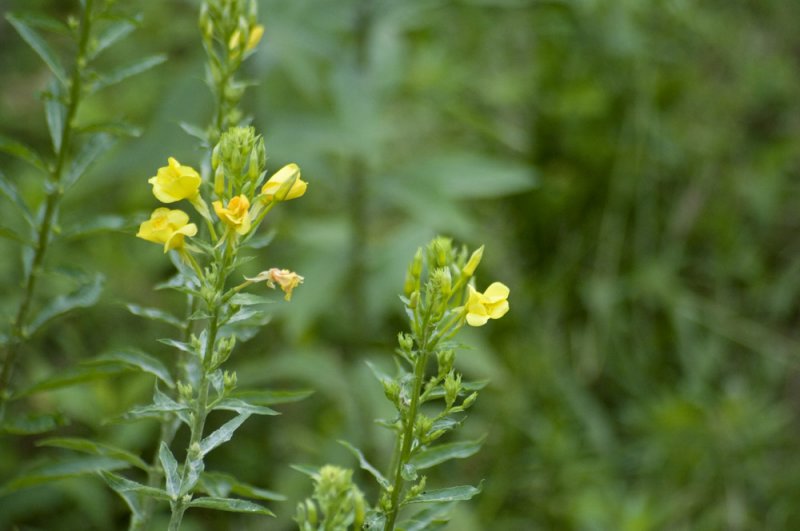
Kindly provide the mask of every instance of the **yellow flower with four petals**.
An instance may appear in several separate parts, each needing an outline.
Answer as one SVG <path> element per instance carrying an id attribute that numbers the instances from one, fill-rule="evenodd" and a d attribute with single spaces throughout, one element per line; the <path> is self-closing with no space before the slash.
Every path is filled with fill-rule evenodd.
<path id="1" fill-rule="evenodd" d="M 164 252 L 174 249 L 182 249 L 186 235 L 190 237 L 197 235 L 197 226 L 193 223 L 189 223 L 189 215 L 180 210 L 161 207 L 152 212 L 150 219 L 142 223 L 136 236 L 145 240 L 164 245 Z"/>
<path id="2" fill-rule="evenodd" d="M 243 235 L 249 231 L 251 226 L 251 220 L 249 212 L 250 202 L 246 196 L 242 194 L 231 199 L 225 208 L 220 201 L 214 201 L 212 204 L 217 216 L 227 225 L 235 230 L 238 234 Z"/>
<path id="3" fill-rule="evenodd" d="M 182 165 L 173 157 L 169 157 L 167 166 L 159 168 L 157 175 L 149 179 L 148 182 L 153 185 L 153 193 L 158 200 L 164 203 L 172 203 L 185 199 L 194 200 L 198 195 L 201 182 L 201 178 L 197 171 L 190 167 Z"/>
<path id="4" fill-rule="evenodd" d="M 474 327 L 483 326 L 490 319 L 498 319 L 507 313 L 509 309 L 508 297 L 510 293 L 510 289 L 501 282 L 494 282 L 486 289 L 484 293 L 480 293 L 471 286 L 468 286 L 469 294 L 467 302 L 465 306 L 466 310 L 466 320 L 469 325 Z"/>

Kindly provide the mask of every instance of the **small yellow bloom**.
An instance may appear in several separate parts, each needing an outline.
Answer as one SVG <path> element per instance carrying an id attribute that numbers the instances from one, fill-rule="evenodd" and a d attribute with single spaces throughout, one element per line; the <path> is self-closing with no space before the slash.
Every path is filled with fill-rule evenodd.
<path id="1" fill-rule="evenodd" d="M 469 289 L 469 296 L 466 305 L 466 309 L 467 313 L 466 317 L 467 323 L 471 326 L 483 326 L 490 319 L 498 319 L 507 313 L 509 309 L 508 297 L 510 293 L 510 289 L 505 285 L 499 282 L 494 282 L 488 287 L 484 293 L 477 292 L 470 284 Z"/>
<path id="2" fill-rule="evenodd" d="M 298 286 L 303 283 L 304 277 L 296 273 L 286 269 L 271 268 L 258 274 L 255 278 L 244 277 L 249 281 L 256 282 L 266 281 L 267 286 L 274 289 L 277 285 L 285 294 L 285 300 L 290 301 L 293 290 Z"/>
<path id="3" fill-rule="evenodd" d="M 197 171 L 190 167 L 182 165 L 175 159 L 171 157 L 168 160 L 168 166 L 159 168 L 157 175 L 149 179 L 148 182 L 153 185 L 153 193 L 158 200 L 164 203 L 172 203 L 184 199 L 192 199 L 198 195 L 201 181 L 201 178 Z"/>
<path id="4" fill-rule="evenodd" d="M 185 236 L 193 237 L 197 232 L 197 226 L 193 223 L 189 223 L 189 216 L 184 212 L 180 210 L 172 210 L 162 207 L 155 210 L 151 215 L 150 219 L 142 223 L 136 236 L 155 243 L 164 244 L 164 252 L 174 249 L 179 249 L 183 247 Z"/>
<path id="5" fill-rule="evenodd" d="M 301 197 L 306 191 L 308 183 L 301 179 L 300 168 L 295 163 L 290 163 L 283 167 L 270 178 L 264 185 L 261 191 L 262 196 L 269 201 L 280 201 L 289 200 Z"/>
<path id="6" fill-rule="evenodd" d="M 249 212 L 250 204 L 248 198 L 243 194 L 232 198 L 229 202 L 227 207 L 223 207 L 221 201 L 214 201 L 212 204 L 217 215 L 223 222 L 235 230 L 238 234 L 243 235 L 249 231 L 251 226 L 251 220 Z"/>
<path id="7" fill-rule="evenodd" d="M 248 40 L 246 47 L 246 51 L 249 51 L 255 48 L 259 43 L 262 38 L 264 33 L 264 29 L 263 25 L 257 24 L 251 28 Z"/>

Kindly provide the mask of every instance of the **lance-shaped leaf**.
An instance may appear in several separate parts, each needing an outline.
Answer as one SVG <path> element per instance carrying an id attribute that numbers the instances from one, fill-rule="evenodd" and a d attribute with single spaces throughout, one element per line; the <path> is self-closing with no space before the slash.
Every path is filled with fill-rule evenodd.
<path id="1" fill-rule="evenodd" d="M 0 226 L 0 238 L 3 238 L 21 243 L 25 245 L 30 245 L 30 241 L 16 233 L 15 231 L 7 227 Z"/>
<path id="2" fill-rule="evenodd" d="M 37 446 L 47 446 L 67 449 L 98 456 L 108 457 L 124 461 L 135 467 L 145 471 L 149 471 L 149 466 L 140 458 L 134 454 L 126 450 L 111 445 L 94 442 L 88 439 L 68 437 L 58 437 L 54 438 L 50 438 L 37 442 Z"/>
<path id="3" fill-rule="evenodd" d="M 48 170 L 47 163 L 30 147 L 18 141 L 0 135 L 0 151 L 18 158 L 23 161 L 28 163 L 47 174 Z"/>
<path id="4" fill-rule="evenodd" d="M 42 328 L 46 324 L 50 321 L 59 316 L 67 313 L 75 309 L 89 307 L 95 304 L 99 298 L 104 284 L 104 276 L 100 274 L 96 274 L 89 283 L 82 286 L 71 294 L 59 296 L 54 299 L 40 311 L 32 321 L 27 331 L 27 335 L 32 335 Z"/>
<path id="5" fill-rule="evenodd" d="M 129 468 L 129 464 L 123 460 L 100 456 L 80 457 L 48 462 L 34 466 L 8 482 L 0 489 L 0 493 L 7 493 L 29 487 L 68 478 L 97 473 L 103 471 L 110 471 Z"/>
<path id="6" fill-rule="evenodd" d="M 361 451 L 346 441 L 342 440 L 337 441 L 344 446 L 358 458 L 360 467 L 374 476 L 382 488 L 387 488 L 390 486 L 390 482 L 382 475 L 380 471 L 368 462 Z"/>
<path id="7" fill-rule="evenodd" d="M 20 212 L 27 223 L 32 227 L 34 226 L 33 215 L 29 208 L 18 192 L 16 187 L 0 170 L 0 194 L 8 199 Z"/>
<path id="8" fill-rule="evenodd" d="M 80 133 L 107 133 L 113 136 L 120 137 L 128 137 L 137 138 L 143 133 L 141 128 L 127 122 L 118 120 L 111 121 L 107 121 L 90 122 L 76 126 L 76 131 Z"/>
<path id="9" fill-rule="evenodd" d="M 168 338 L 162 338 L 157 340 L 162 343 L 180 350 L 193 355 L 198 355 L 198 352 L 188 343 L 183 342 Z"/>
<path id="10" fill-rule="evenodd" d="M 214 406 L 213 410 L 225 410 L 234 411 L 240 414 L 249 413 L 247 414 L 264 415 L 280 415 L 280 413 L 268 407 L 252 404 L 244 400 L 236 398 L 225 398 L 220 401 Z"/>
<path id="11" fill-rule="evenodd" d="M 410 462 L 417 469 L 426 469 L 452 459 L 461 459 L 469 457 L 473 455 L 479 451 L 486 437 L 472 441 L 457 442 L 438 445 L 427 448 L 415 454 Z"/>
<path id="12" fill-rule="evenodd" d="M 184 468 L 184 473 L 180 488 L 179 496 L 183 496 L 189 493 L 195 486 L 204 470 L 205 466 L 201 456 L 198 458 L 189 460 L 187 464 Z"/>
<path id="13" fill-rule="evenodd" d="M 83 220 L 65 227 L 62 231 L 62 237 L 71 239 L 83 237 L 104 232 L 118 231 L 131 224 L 124 217 L 115 215 L 100 215 L 87 220 Z"/>
<path id="14" fill-rule="evenodd" d="M 120 82 L 128 78 L 146 71 L 166 61 L 166 55 L 162 54 L 158 54 L 138 61 L 130 65 L 118 68 L 104 75 L 100 75 L 98 79 L 94 84 L 92 88 L 92 92 L 98 91 Z"/>
<path id="15" fill-rule="evenodd" d="M 199 140 L 204 143 L 208 141 L 208 135 L 207 131 L 198 126 L 183 121 L 178 123 L 182 130 L 189 135 Z"/>
<path id="16" fill-rule="evenodd" d="M 170 501 L 169 495 L 164 490 L 146 486 L 110 472 L 105 471 L 101 471 L 100 475 L 109 486 L 122 497 L 130 509 L 135 519 L 141 520 L 145 515 L 143 508 L 143 497 L 149 497 L 165 501 Z"/>
<path id="17" fill-rule="evenodd" d="M 211 496 L 223 498 L 228 497 L 231 493 L 241 496 L 250 498 L 274 501 L 285 501 L 286 497 L 278 493 L 257 487 L 240 481 L 232 475 L 215 472 L 204 472 L 201 477 L 201 490 Z"/>
<path id="18" fill-rule="evenodd" d="M 478 391 L 484 388 L 489 382 L 489 380 L 477 380 L 479 381 L 467 382 L 463 382 L 458 396 L 462 396 L 472 392 Z M 438 386 L 430 392 L 427 398 L 428 400 L 433 399 L 445 397 L 445 391 L 442 386 Z"/>
<path id="19" fill-rule="evenodd" d="M 211 497 L 203 497 L 192 500 L 187 506 L 192 507 L 211 509 L 223 511 L 266 515 L 269 516 L 276 516 L 273 512 L 266 508 L 258 504 L 249 501 L 229 498 Z"/>
<path id="20" fill-rule="evenodd" d="M 230 298 L 230 304 L 234 305 L 243 306 L 267 304 L 275 303 L 275 300 L 263 296 L 247 293 L 237 293 Z"/>
<path id="21" fill-rule="evenodd" d="M 101 33 L 92 47 L 88 56 L 90 60 L 95 58 L 108 48 L 132 32 L 141 20 L 141 16 L 131 19 L 122 20 L 112 24 Z"/>
<path id="22" fill-rule="evenodd" d="M 65 125 L 67 110 L 63 100 L 63 88 L 54 78 L 48 85 L 47 91 L 44 95 L 45 100 L 44 104 L 45 108 L 46 121 L 55 153 L 60 153 Z"/>
<path id="23" fill-rule="evenodd" d="M 448 503 L 444 503 L 425 508 L 424 510 L 417 513 L 407 520 L 401 523 L 400 527 L 406 531 L 429 531 L 444 528 L 450 519 L 450 512 L 455 505 L 455 501 Z"/>
<path id="24" fill-rule="evenodd" d="M 231 439 L 234 432 L 249 418 L 250 414 L 246 412 L 238 415 L 223 425 L 201 441 L 200 446 L 202 456 L 206 455 L 211 451 Z"/>
<path id="25" fill-rule="evenodd" d="M 295 470 L 313 479 L 318 478 L 319 476 L 319 468 L 311 465 L 305 465 L 291 464 L 290 467 Z"/>
<path id="26" fill-rule="evenodd" d="M 167 367 L 158 359 L 150 355 L 135 349 L 130 348 L 123 350 L 119 350 L 103 354 L 97 357 L 82 363 L 85 365 L 94 366 L 111 365 L 120 365 L 126 368 L 137 370 L 154 375 L 171 388 L 175 387 L 174 381 Z"/>
<path id="27" fill-rule="evenodd" d="M 114 141 L 113 137 L 106 133 L 96 133 L 89 138 L 80 149 L 63 180 L 65 190 L 68 189 L 78 181 L 86 172 L 91 165 L 96 159 L 113 145 Z"/>
<path id="28" fill-rule="evenodd" d="M 314 390 L 246 390 L 242 391 L 236 391 L 230 397 L 244 400 L 251 404 L 262 406 L 268 406 L 296 402 L 305 399 L 313 394 Z"/>
<path id="29" fill-rule="evenodd" d="M 190 425 L 189 413 L 190 407 L 185 404 L 178 403 L 162 392 L 156 387 L 153 398 L 153 403 L 145 406 L 139 406 L 132 409 L 123 415 L 123 420 L 136 420 L 146 418 L 162 419 L 165 414 L 174 414 L 183 422 L 187 425 Z"/>
<path id="30" fill-rule="evenodd" d="M 50 391 L 66 387 L 93 380 L 104 378 L 124 372 L 126 369 L 120 366 L 79 366 L 79 367 L 58 373 L 14 394 L 13 399 L 18 399 L 33 394 L 46 391 Z"/>
<path id="31" fill-rule="evenodd" d="M 165 474 L 166 486 L 167 493 L 173 500 L 177 499 L 180 489 L 181 478 L 178 473 L 178 465 L 176 460 L 165 441 L 162 441 L 159 450 L 159 459 Z"/>
<path id="32" fill-rule="evenodd" d="M 178 318 L 160 309 L 144 307 L 132 304 L 127 304 L 125 307 L 134 315 L 161 322 L 171 325 L 180 329 L 183 329 L 184 325 Z"/>
<path id="33" fill-rule="evenodd" d="M 12 14 L 7 14 L 6 18 L 30 47 L 36 52 L 62 84 L 66 86 L 68 82 L 66 74 L 57 57 L 53 51 L 43 38 L 21 17 L 16 16 Z"/>
<path id="34" fill-rule="evenodd" d="M 458 501 L 465 501 L 470 499 L 481 492 L 481 487 L 465 486 L 457 486 L 441 489 L 428 491 L 409 499 L 403 501 L 401 505 L 421 503 L 436 503 Z"/>
<path id="35" fill-rule="evenodd" d="M 59 414 L 35 414 L 11 416 L 7 415 L 0 427 L 0 433 L 6 433 L 18 435 L 31 435 L 49 432 L 54 430 L 59 427 L 67 424 L 67 420 Z"/>

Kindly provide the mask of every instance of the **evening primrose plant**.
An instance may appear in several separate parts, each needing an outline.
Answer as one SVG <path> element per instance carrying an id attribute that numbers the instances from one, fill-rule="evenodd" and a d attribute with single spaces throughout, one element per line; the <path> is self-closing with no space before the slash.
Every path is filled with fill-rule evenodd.
<path id="1" fill-rule="evenodd" d="M 362 452 L 348 443 L 342 442 L 358 459 L 361 467 L 375 478 L 379 487 L 378 500 L 371 508 L 367 508 L 360 490 L 352 482 L 352 472 L 327 465 L 318 470 L 311 467 L 295 467 L 311 477 L 315 484 L 314 495 L 297 506 L 296 520 L 301 531 L 363 529 L 414 529 L 418 530 L 440 528 L 448 519 L 448 511 L 454 502 L 471 498 L 480 492 L 480 487 L 462 486 L 429 489 L 423 471 L 451 459 L 468 457 L 480 450 L 483 440 L 439 443 L 441 439 L 463 423 L 465 411 L 473 405 L 484 382 L 465 383 L 454 367 L 458 344 L 453 340 L 464 325 L 479 327 L 504 316 L 509 310 L 509 287 L 495 281 L 483 291 L 476 289 L 473 276 L 483 256 L 483 246 L 470 254 L 463 248 L 457 251 L 448 238 L 437 237 L 424 249 L 419 249 L 409 267 L 401 299 L 409 322 L 409 331 L 399 333 L 396 354 L 397 373 L 392 377 L 370 365 L 396 412 L 395 418 L 378 420 L 379 424 L 394 433 L 394 449 L 385 474 L 368 462 Z"/>
<path id="2" fill-rule="evenodd" d="M 141 484 L 117 474 L 105 471 L 104 478 L 127 502 L 133 514 L 131 529 L 145 528 L 150 515 L 145 507 L 147 498 L 168 502 L 171 510 L 169 530 L 179 530 L 186 509 L 201 508 L 270 515 L 272 511 L 251 501 L 228 497 L 231 491 L 243 492 L 250 497 L 269 500 L 280 499 L 276 494 L 237 482 L 234 478 L 207 471 L 204 460 L 208 453 L 231 439 L 238 428 L 252 415 L 277 415 L 256 392 L 238 392 L 236 373 L 225 370 L 224 365 L 232 354 L 238 340 L 247 339 L 267 321 L 263 304 L 272 302 L 262 294 L 265 288 L 280 289 L 288 301 L 293 291 L 302 283 L 303 277 L 289 270 L 271 267 L 250 278 L 235 274 L 239 267 L 251 259 L 244 255 L 268 213 L 279 203 L 301 197 L 308 187 L 295 164 L 287 165 L 267 179 L 264 140 L 250 127 L 234 127 L 223 133 L 212 154 L 213 181 L 204 182 L 197 171 L 173 158 L 148 181 L 156 198 L 169 206 L 158 207 L 140 226 L 137 237 L 159 245 L 164 253 L 173 253 L 177 274 L 168 287 L 190 295 L 200 303 L 195 313 L 189 317 L 194 329 L 187 342 L 164 338 L 162 342 L 175 348 L 185 357 L 181 379 L 174 384 L 178 396 L 171 397 L 156 386 L 152 404 L 135 408 L 126 415 L 127 419 L 155 418 L 162 421 L 171 418 L 189 430 L 188 448 L 171 448 L 167 438 L 162 438 L 158 451 L 158 465 L 164 485 Z M 215 411 L 234 413 L 233 417 L 209 434 L 206 427 L 208 416 Z M 184 204 L 191 205 L 195 220 L 182 208 Z M 176 456 L 186 451 L 181 465 Z M 208 229 L 201 234 L 197 222 Z M 160 384 L 169 386 L 171 382 L 165 378 Z"/>
<path id="3" fill-rule="evenodd" d="M 31 433 L 56 428 L 55 417 L 32 419 L 29 415 L 7 415 L 8 401 L 27 395 L 29 390 L 14 390 L 14 371 L 30 339 L 39 334 L 56 318 L 73 310 L 94 305 L 99 298 L 104 280 L 101 274 L 47 263 L 48 251 L 56 240 L 77 237 L 96 230 L 120 228 L 125 222 L 116 216 L 88 217 L 73 226 L 64 226 L 60 219 L 62 199 L 90 167 L 121 136 L 138 134 L 136 128 L 119 121 L 89 121 L 81 118 L 80 109 L 89 96 L 165 61 L 159 54 L 103 72 L 96 65 L 103 53 L 137 27 L 140 20 L 124 12 L 111 0 L 83 0 L 77 3 L 77 15 L 68 17 L 68 23 L 38 15 L 7 14 L 6 18 L 53 74 L 41 96 L 53 151 L 44 155 L 16 140 L 0 137 L 0 150 L 18 158 L 34 167 L 42 177 L 41 186 L 42 194 L 36 199 L 25 197 L 13 180 L 0 172 L 0 196 L 4 217 L 0 231 L 0 237 L 20 243 L 23 268 L 20 293 L 9 330 L 0 330 L 0 432 Z M 40 293 L 54 278 L 66 275 L 76 287 L 71 293 L 53 295 L 44 301 Z M 71 59 L 66 64 L 40 30 L 60 34 L 62 47 L 71 51 Z M 62 46 L 65 38 L 70 46 Z"/>

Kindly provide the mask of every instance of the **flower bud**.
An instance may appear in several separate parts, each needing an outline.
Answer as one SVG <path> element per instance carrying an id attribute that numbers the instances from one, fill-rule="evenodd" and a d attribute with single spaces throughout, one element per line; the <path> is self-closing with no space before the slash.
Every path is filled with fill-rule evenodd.
<path id="1" fill-rule="evenodd" d="M 461 388 L 461 374 L 456 375 L 452 370 L 447 375 L 444 382 L 445 396 L 445 400 L 448 408 L 452 406 L 456 399 Z"/>
<path id="2" fill-rule="evenodd" d="M 465 409 L 471 407 L 477 398 L 478 394 L 477 392 L 474 392 L 471 394 L 463 401 L 462 406 Z"/>
<path id="3" fill-rule="evenodd" d="M 462 275 L 467 277 L 471 277 L 480 263 L 483 255 L 484 250 L 484 246 L 482 244 L 477 250 L 473 252 L 469 259 L 467 263 L 462 270 Z"/>
<path id="4" fill-rule="evenodd" d="M 443 377 L 451 371 L 453 367 L 455 354 L 454 350 L 448 349 L 449 350 L 438 351 L 436 354 L 437 358 L 438 370 L 438 374 L 439 378 Z"/>
<path id="5" fill-rule="evenodd" d="M 222 165 L 218 165 L 215 171 L 214 182 L 214 192 L 218 197 L 222 197 L 224 190 L 225 183 L 224 176 L 224 170 Z"/>
<path id="6" fill-rule="evenodd" d="M 413 348 L 413 338 L 410 334 L 401 332 L 398 335 L 398 341 L 400 348 L 405 351 L 410 353 Z"/>
<path id="7" fill-rule="evenodd" d="M 415 254 L 410 269 L 411 275 L 415 278 L 419 278 L 421 274 L 422 270 L 422 263 L 423 257 L 422 253 L 422 249 L 420 246 Z"/>
<path id="8" fill-rule="evenodd" d="M 382 383 L 385 395 L 390 402 L 397 405 L 399 396 L 400 390 L 399 384 L 393 380 L 385 380 L 380 383 Z"/>

